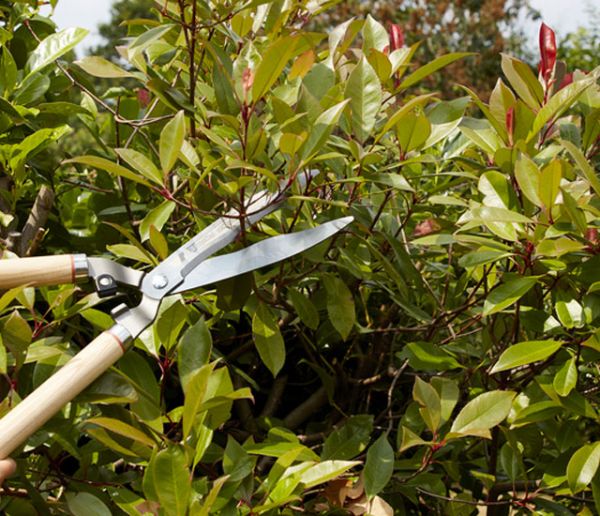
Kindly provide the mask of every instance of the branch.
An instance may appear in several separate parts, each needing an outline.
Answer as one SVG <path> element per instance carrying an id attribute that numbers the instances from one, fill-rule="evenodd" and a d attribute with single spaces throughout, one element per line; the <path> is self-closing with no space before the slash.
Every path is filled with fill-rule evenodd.
<path id="1" fill-rule="evenodd" d="M 18 254 L 21 256 L 29 256 L 34 254 L 41 237 L 40 230 L 43 232 L 43 228 L 46 223 L 54 201 L 55 195 L 50 187 L 43 185 L 38 193 L 30 214 L 22 230 Z"/>
<path id="2" fill-rule="evenodd" d="M 283 420 L 284 426 L 289 429 L 294 429 L 298 427 L 318 410 L 328 402 L 328 396 L 325 387 L 322 387 L 315 392 L 305 401 L 289 413 Z"/>

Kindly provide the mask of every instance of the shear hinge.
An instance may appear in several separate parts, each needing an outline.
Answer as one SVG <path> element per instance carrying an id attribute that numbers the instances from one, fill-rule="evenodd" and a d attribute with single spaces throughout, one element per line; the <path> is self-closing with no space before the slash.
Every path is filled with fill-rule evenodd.
<path id="1" fill-rule="evenodd" d="M 114 278 L 109 274 L 102 274 L 94 278 L 96 290 L 100 298 L 111 296 L 116 294 L 118 286 Z"/>

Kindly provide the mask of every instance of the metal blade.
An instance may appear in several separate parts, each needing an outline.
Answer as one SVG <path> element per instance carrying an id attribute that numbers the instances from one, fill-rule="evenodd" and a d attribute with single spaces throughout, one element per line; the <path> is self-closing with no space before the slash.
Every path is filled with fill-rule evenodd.
<path id="1" fill-rule="evenodd" d="M 235 240 L 241 230 L 241 226 L 237 211 L 233 210 L 228 213 L 229 217 L 223 217 L 215 221 L 168 257 L 144 277 L 141 286 L 141 291 L 146 295 L 154 299 L 161 299 L 166 295 L 176 292 L 175 287 L 181 284 L 187 275 L 199 264 L 208 257 L 229 244 Z M 289 187 L 289 183 L 285 182 L 280 184 L 281 190 L 275 193 L 264 191 L 256 193 L 248 202 L 246 207 L 247 213 L 244 219 L 244 225 L 250 226 L 279 207 L 285 199 L 285 190 Z M 302 186 L 317 173 L 312 171 L 307 173 L 299 175 L 295 180 Z M 182 290 L 178 287 L 177 292 Z"/>
<path id="2" fill-rule="evenodd" d="M 186 276 L 183 282 L 170 293 L 179 293 L 224 280 L 257 269 L 279 262 L 304 251 L 320 243 L 341 230 L 353 221 L 353 217 L 344 217 L 326 223 L 311 229 L 289 234 L 272 237 L 252 245 L 239 251 L 205 260 Z"/>

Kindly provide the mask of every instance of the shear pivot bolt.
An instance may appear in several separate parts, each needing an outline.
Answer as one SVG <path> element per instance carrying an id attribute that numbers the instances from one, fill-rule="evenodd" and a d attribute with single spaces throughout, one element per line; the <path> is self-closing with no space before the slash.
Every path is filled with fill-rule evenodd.
<path id="1" fill-rule="evenodd" d="M 157 289 L 162 289 L 166 287 L 168 283 L 168 280 L 166 276 L 162 275 L 158 275 L 152 279 L 152 286 Z"/>

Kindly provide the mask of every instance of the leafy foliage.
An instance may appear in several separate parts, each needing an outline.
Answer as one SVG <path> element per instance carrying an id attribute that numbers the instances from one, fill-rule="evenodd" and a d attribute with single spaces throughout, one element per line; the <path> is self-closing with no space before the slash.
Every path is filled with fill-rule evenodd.
<path id="1" fill-rule="evenodd" d="M 415 67 L 414 52 L 371 16 L 344 22 L 327 34 L 302 28 L 325 7 L 316 2 L 159 2 L 157 19 L 130 20 L 131 37 L 120 53 L 127 66 L 96 56 L 71 63 L 68 52 L 82 31 L 59 32 L 26 1 L 3 6 L 0 115 L 1 218 L 4 258 L 64 252 L 102 253 L 146 271 L 231 207 L 242 209 L 252 191 L 294 185 L 283 207 L 244 232 L 233 248 L 351 213 L 356 221 L 346 233 L 282 264 L 164 301 L 157 319 L 118 363 L 35 434 L 18 454 L 19 472 L 2 491 L 1 508 L 6 513 L 190 514 L 403 513 L 473 513 L 479 504 L 495 515 L 510 508 L 567 515 L 599 505 L 597 426 L 600 297 L 598 272 L 600 70 L 573 73 L 571 83 L 546 47 L 539 78 L 523 61 L 503 55 L 503 72 L 486 103 L 468 88 L 464 97 L 447 101 L 421 90 L 425 79 L 467 55 L 458 51 Z M 111 322 L 108 310 L 123 300 L 136 301 L 127 291 L 103 301 L 86 285 L 11 289 L 0 297 L 1 415 L 9 410 Z M 293 179 L 310 169 L 319 172 L 302 187 Z"/>

